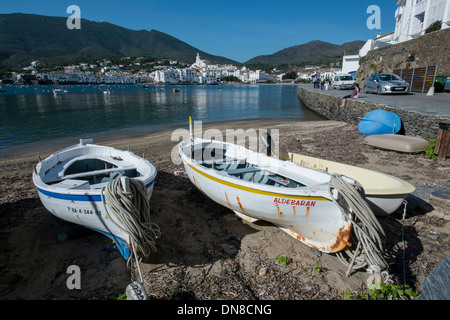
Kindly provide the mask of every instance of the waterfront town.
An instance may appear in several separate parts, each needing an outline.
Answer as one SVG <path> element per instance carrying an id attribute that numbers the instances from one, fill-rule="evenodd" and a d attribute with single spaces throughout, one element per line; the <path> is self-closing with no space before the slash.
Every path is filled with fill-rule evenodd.
<path id="1" fill-rule="evenodd" d="M 167 84 L 217 84 L 227 80 L 245 83 L 257 83 L 280 82 L 286 79 L 285 73 L 275 69 L 270 73 L 259 70 L 252 70 L 244 66 L 214 64 L 202 58 L 197 54 L 195 63 L 189 64 L 167 59 L 149 59 L 145 57 L 125 57 L 120 59 L 120 63 L 114 63 L 110 60 L 104 59 L 95 63 L 83 63 L 59 67 L 57 71 L 45 72 L 39 71 L 41 63 L 39 60 L 34 61 L 21 72 L 12 72 L 10 78 L 5 83 L 63 84 L 137 84 L 144 83 Z M 341 72 L 340 68 L 331 67 L 325 68 L 318 66 L 306 66 L 302 72 L 295 72 L 294 77 L 290 76 L 288 80 L 311 80 L 314 75 L 319 74 L 323 77 L 330 78 L 335 74 Z M 128 70 L 130 65 L 133 65 L 134 72 Z"/>

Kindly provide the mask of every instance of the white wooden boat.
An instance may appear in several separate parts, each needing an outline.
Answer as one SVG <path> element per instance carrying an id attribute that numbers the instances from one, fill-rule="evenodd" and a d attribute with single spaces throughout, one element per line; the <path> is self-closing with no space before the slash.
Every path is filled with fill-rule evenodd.
<path id="1" fill-rule="evenodd" d="M 150 199 L 157 171 L 154 166 L 148 161 L 135 155 L 131 152 L 93 144 L 92 139 L 81 139 L 80 144 L 69 147 L 54 153 L 37 164 L 33 173 L 33 181 L 37 189 L 41 201 L 46 209 L 61 219 L 78 224 L 97 231 L 112 239 L 126 260 L 130 255 L 130 236 L 117 217 L 111 209 L 111 204 L 105 201 L 104 190 L 110 182 L 121 176 L 141 182 L 145 188 L 148 199 Z"/>
<path id="2" fill-rule="evenodd" d="M 279 159 L 292 161 L 302 166 L 322 171 L 331 174 L 337 173 L 351 178 L 359 182 L 364 189 L 366 198 L 374 213 L 379 214 L 391 214 L 399 208 L 408 194 L 415 191 L 415 187 L 404 180 L 394 177 L 390 175 L 371 170 L 322 159 L 311 157 L 293 153 L 280 151 L 279 155 Z"/>
<path id="3" fill-rule="evenodd" d="M 348 245 L 351 231 L 351 222 L 348 215 L 344 214 L 334 201 L 340 201 L 341 197 L 336 189 L 330 190 L 330 175 L 320 171 L 300 166 L 290 161 L 285 161 L 246 149 L 240 146 L 219 141 L 191 138 L 179 143 L 179 152 L 184 164 L 185 169 L 192 183 L 207 196 L 223 206 L 228 207 L 242 217 L 247 217 L 251 219 L 261 219 L 272 223 L 302 242 L 321 251 L 329 253 L 340 251 Z"/>

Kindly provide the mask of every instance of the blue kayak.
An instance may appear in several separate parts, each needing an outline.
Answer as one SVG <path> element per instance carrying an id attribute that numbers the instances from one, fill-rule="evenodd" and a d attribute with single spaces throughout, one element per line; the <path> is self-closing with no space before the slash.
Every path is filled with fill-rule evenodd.
<path id="1" fill-rule="evenodd" d="M 392 112 L 380 109 L 377 109 L 370 112 L 362 118 L 360 120 L 358 127 L 359 132 L 365 135 L 386 134 L 393 134 L 398 133 L 401 128 L 401 121 L 400 117 L 396 114 Z"/>

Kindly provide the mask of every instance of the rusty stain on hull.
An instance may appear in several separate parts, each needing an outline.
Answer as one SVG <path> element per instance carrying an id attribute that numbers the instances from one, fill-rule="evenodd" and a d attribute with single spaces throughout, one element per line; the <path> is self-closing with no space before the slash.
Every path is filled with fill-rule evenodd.
<path id="1" fill-rule="evenodd" d="M 277 205 L 277 212 L 280 217 L 283 215 L 283 212 L 281 212 L 279 207 Z"/>
<path id="2" fill-rule="evenodd" d="M 307 207 L 306 210 L 306 217 L 307 219 L 310 211 L 310 207 Z"/>
<path id="3" fill-rule="evenodd" d="M 293 207 L 293 214 L 295 217 L 296 213 L 296 209 L 294 205 Z"/>
<path id="4" fill-rule="evenodd" d="M 296 232 L 290 229 L 289 228 L 289 233 L 293 236 L 298 240 L 302 242 L 305 242 L 305 238 Z"/>
<path id="5" fill-rule="evenodd" d="M 200 183 L 196 178 L 194 174 L 193 177 L 194 183 L 201 191 L 202 189 Z"/>
<path id="6" fill-rule="evenodd" d="M 236 198 L 239 206 L 241 209 L 244 214 L 245 212 L 245 211 L 242 205 L 238 196 Z"/>
<path id="7" fill-rule="evenodd" d="M 225 193 L 226 200 L 227 202 L 229 207 L 233 210 L 234 210 L 230 202 L 226 192 Z"/>
<path id="8" fill-rule="evenodd" d="M 320 251 L 332 253 L 338 252 L 342 250 L 347 246 L 351 246 L 351 243 L 349 243 L 349 239 L 351 231 L 350 228 L 346 229 L 346 226 L 342 226 L 342 227 L 339 231 L 335 241 L 331 246 L 322 247 L 318 246 L 315 246 L 308 241 L 305 237 L 294 231 L 290 229 L 285 229 L 289 234 L 298 240 Z"/>
<path id="9" fill-rule="evenodd" d="M 333 246 L 331 246 L 332 253 L 333 252 L 337 252 L 343 249 L 347 246 L 352 246 L 349 242 L 350 234 L 351 234 L 351 230 L 350 225 L 346 230 L 344 225 L 342 228 L 341 227 L 337 236 L 336 241 Z"/>

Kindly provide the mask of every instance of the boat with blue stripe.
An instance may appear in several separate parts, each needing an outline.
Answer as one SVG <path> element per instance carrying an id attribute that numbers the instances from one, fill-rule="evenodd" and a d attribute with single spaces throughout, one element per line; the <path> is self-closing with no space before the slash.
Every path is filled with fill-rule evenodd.
<path id="1" fill-rule="evenodd" d="M 157 172 L 156 168 L 147 160 L 137 156 L 130 151 L 126 151 L 106 146 L 94 145 L 92 139 L 81 139 L 79 144 L 64 149 L 54 153 L 36 165 L 33 174 L 33 182 L 37 189 L 41 201 L 45 208 L 53 214 L 61 219 L 81 225 L 101 233 L 112 239 L 125 259 L 129 259 L 131 250 L 130 236 L 120 219 L 116 214 L 111 202 L 105 194 L 110 183 L 116 180 L 120 180 L 124 186 L 124 192 L 127 192 L 125 185 L 130 181 L 140 186 L 144 193 L 145 201 L 150 201 Z"/>

